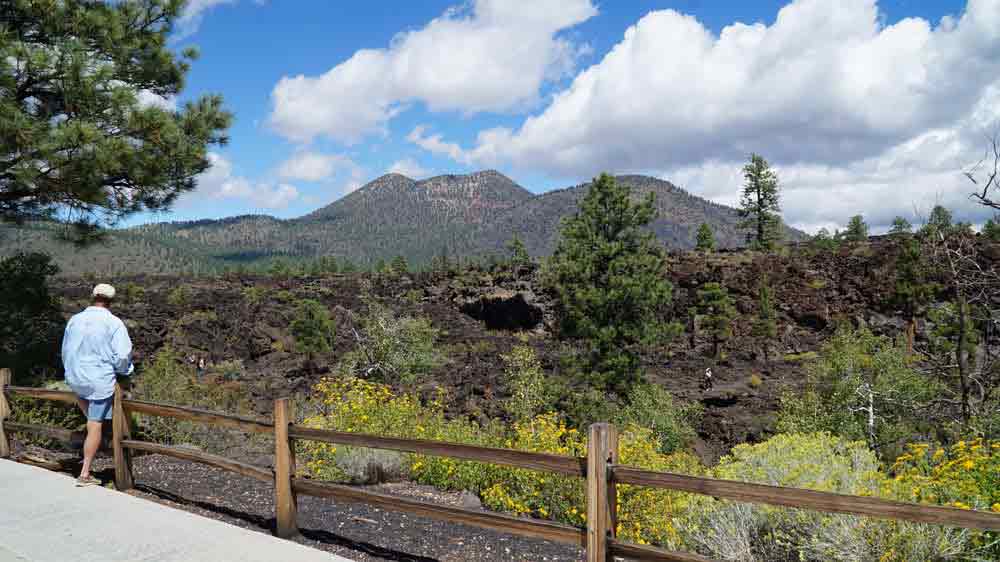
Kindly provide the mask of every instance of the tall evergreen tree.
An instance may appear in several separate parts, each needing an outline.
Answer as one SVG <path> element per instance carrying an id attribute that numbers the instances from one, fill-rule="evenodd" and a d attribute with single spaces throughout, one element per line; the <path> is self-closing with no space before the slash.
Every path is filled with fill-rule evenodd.
<path id="1" fill-rule="evenodd" d="M 889 234 L 894 237 L 904 236 L 912 233 L 912 225 L 908 220 L 901 216 L 896 216 L 893 221 L 889 231 Z"/>
<path id="2" fill-rule="evenodd" d="M 396 275 L 401 275 L 406 274 L 409 270 L 409 265 L 405 257 L 401 255 L 398 255 L 391 261 L 390 266 L 391 272 Z"/>
<path id="3" fill-rule="evenodd" d="M 611 175 L 603 174 L 594 180 L 577 213 L 563 220 L 560 242 L 547 265 L 546 279 L 556 294 L 561 336 L 584 341 L 587 347 L 585 368 L 597 386 L 625 395 L 630 387 L 641 379 L 640 364 L 637 346 L 663 341 L 672 331 L 672 326 L 662 319 L 660 313 L 671 301 L 672 286 L 665 278 L 665 257 L 652 232 L 644 228 L 655 216 L 654 196 L 650 194 L 638 203 L 631 200 L 629 187 L 617 183 Z"/>
<path id="4" fill-rule="evenodd" d="M 845 239 L 851 242 L 860 242 L 867 241 L 869 234 L 869 228 L 862 215 L 859 214 L 852 217 L 851 218 L 844 234 Z"/>
<path id="5" fill-rule="evenodd" d="M 698 306 L 699 312 L 705 320 L 704 325 L 712 336 L 713 348 L 713 355 L 716 360 L 720 360 L 722 353 L 722 345 L 732 337 L 732 321 L 735 317 L 736 313 L 726 288 L 717 282 L 705 283 L 698 293 Z"/>
<path id="6" fill-rule="evenodd" d="M 102 228 L 138 212 L 167 210 L 179 195 L 195 188 L 197 175 L 210 167 L 208 146 L 227 142 L 225 131 L 232 121 L 219 96 L 204 96 L 175 111 L 141 101 L 146 96 L 174 97 L 181 91 L 196 50 L 186 48 L 179 57 L 167 45 L 169 34 L 185 6 L 185 0 L 68 1 L 10 0 L 3 2 L 0 33 L 0 216 L 3 220 L 55 219 L 77 227 L 67 233 L 77 242 L 87 241 Z"/>
<path id="7" fill-rule="evenodd" d="M 748 230 L 747 241 L 752 248 L 771 251 L 782 238 L 781 227 L 778 178 L 765 159 L 759 155 L 752 154 L 749 162 L 743 169 L 745 181 L 739 214 L 742 219 L 741 227 Z"/>
<path id="8" fill-rule="evenodd" d="M 769 349 L 772 343 L 777 337 L 777 317 L 774 305 L 773 289 L 770 285 L 768 277 L 764 275 L 761 279 L 758 288 L 758 310 L 753 326 L 753 334 L 758 338 L 763 354 L 765 363 L 769 361 Z"/>
<path id="9" fill-rule="evenodd" d="M 712 229 L 707 223 L 703 222 L 700 226 L 697 232 L 697 237 L 696 250 L 700 251 L 709 252 L 713 251 L 716 247 L 716 243 Z"/>
<path id="10" fill-rule="evenodd" d="M 895 304 L 901 308 L 909 321 L 907 332 L 907 354 L 912 353 L 915 333 L 915 321 L 918 307 L 929 302 L 933 298 L 937 285 L 929 280 L 929 267 L 923 254 L 920 240 L 911 236 L 903 245 L 897 258 L 895 268 L 896 278 L 893 297 Z"/>
<path id="11" fill-rule="evenodd" d="M 982 229 L 982 235 L 988 239 L 995 242 L 1000 242 L 1000 217 L 996 217 L 987 220 Z"/>
<path id="12" fill-rule="evenodd" d="M 921 230 L 923 234 L 939 233 L 947 235 L 953 226 L 953 219 L 951 211 L 941 205 L 935 205 L 932 210 L 928 218 L 927 222 Z"/>
<path id="13" fill-rule="evenodd" d="M 507 248 L 510 255 L 510 262 L 515 268 L 519 268 L 530 263 L 531 258 L 524 243 L 518 235 L 514 234 L 513 238 L 507 243 Z"/>

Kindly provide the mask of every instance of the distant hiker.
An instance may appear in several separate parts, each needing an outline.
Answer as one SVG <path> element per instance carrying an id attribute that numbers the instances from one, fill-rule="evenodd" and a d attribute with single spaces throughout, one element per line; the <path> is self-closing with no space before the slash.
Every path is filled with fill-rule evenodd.
<path id="1" fill-rule="evenodd" d="M 198 360 L 197 369 L 197 378 L 200 380 L 203 376 L 205 372 L 206 367 L 206 363 L 204 357 L 202 357 Z"/>
<path id="2" fill-rule="evenodd" d="M 72 317 L 67 325 L 62 345 L 62 357 L 66 382 L 77 395 L 79 407 L 87 419 L 87 433 L 84 445 L 84 456 L 82 469 L 77 482 L 78 487 L 101 483 L 90 475 L 91 465 L 100 445 L 103 420 L 111 419 L 116 379 L 118 375 L 129 376 L 135 371 L 131 361 L 132 345 L 126 325 L 109 310 L 115 296 L 115 288 L 106 284 L 99 284 L 92 291 L 92 305 Z"/>
<path id="3" fill-rule="evenodd" d="M 712 390 L 713 386 L 713 375 L 710 367 L 705 370 L 704 378 L 701 389 L 703 391 L 708 391 Z"/>

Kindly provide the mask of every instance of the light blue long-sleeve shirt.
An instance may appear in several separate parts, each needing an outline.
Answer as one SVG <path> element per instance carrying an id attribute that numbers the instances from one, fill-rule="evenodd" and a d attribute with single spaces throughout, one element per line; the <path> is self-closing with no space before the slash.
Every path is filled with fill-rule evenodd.
<path id="1" fill-rule="evenodd" d="M 91 306 L 71 318 L 66 327 L 62 345 L 62 356 L 66 382 L 79 397 L 88 400 L 100 400 L 113 396 L 116 375 L 131 375 L 133 368 L 131 362 L 132 344 L 125 324 L 106 308 Z"/>

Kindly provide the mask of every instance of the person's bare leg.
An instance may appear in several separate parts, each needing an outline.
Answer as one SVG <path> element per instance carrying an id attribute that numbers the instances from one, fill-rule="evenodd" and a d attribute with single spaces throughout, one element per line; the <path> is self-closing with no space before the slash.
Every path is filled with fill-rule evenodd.
<path id="1" fill-rule="evenodd" d="M 81 398 L 77 398 L 77 404 L 85 418 L 86 418 L 88 412 L 88 408 L 89 404 L 87 400 Z"/>
<path id="2" fill-rule="evenodd" d="M 80 476 L 81 480 L 89 477 L 92 462 L 98 451 L 101 439 L 102 425 L 102 421 L 87 421 L 87 435 L 85 440 L 83 449 L 84 453 L 84 458 Z"/>

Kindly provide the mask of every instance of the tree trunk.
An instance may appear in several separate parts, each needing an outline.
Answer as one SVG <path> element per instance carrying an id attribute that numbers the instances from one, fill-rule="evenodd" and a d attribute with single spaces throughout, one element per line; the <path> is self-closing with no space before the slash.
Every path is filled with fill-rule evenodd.
<path id="1" fill-rule="evenodd" d="M 875 426 L 876 422 L 874 403 L 874 395 L 872 387 L 870 384 L 866 385 L 867 403 L 867 423 L 869 439 L 873 449 L 877 452 L 878 450 L 878 444 L 876 438 Z"/>
<path id="2" fill-rule="evenodd" d="M 962 399 L 962 417 L 963 423 L 968 424 L 970 417 L 969 390 L 968 377 L 968 355 L 966 347 L 968 335 L 968 310 L 964 297 L 960 296 L 958 301 L 959 317 L 959 326 L 957 352 L 957 360 Z"/>

